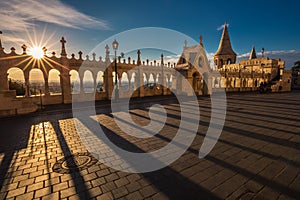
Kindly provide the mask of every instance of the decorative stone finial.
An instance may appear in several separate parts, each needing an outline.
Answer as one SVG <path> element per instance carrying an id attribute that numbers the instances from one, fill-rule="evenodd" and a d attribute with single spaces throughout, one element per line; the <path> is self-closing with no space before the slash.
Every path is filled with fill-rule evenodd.
<path id="1" fill-rule="evenodd" d="M 23 53 L 25 56 L 26 52 L 27 46 L 24 44 L 20 47 L 23 49 Z"/>
<path id="2" fill-rule="evenodd" d="M 88 62 L 89 58 L 89 55 L 86 55 L 86 59 Z"/>
<path id="3" fill-rule="evenodd" d="M 263 47 L 262 49 L 262 57 L 264 57 L 264 53 L 265 49 Z"/>
<path id="4" fill-rule="evenodd" d="M 53 51 L 52 54 L 53 58 L 54 57 L 56 53 Z"/>
<path id="5" fill-rule="evenodd" d="M 99 61 L 102 61 L 102 56 L 100 56 L 99 59 Z"/>
<path id="6" fill-rule="evenodd" d="M 139 49 L 137 52 L 138 56 L 137 61 L 137 65 L 141 65 L 141 61 L 140 56 L 141 53 Z"/>
<path id="7" fill-rule="evenodd" d="M 80 51 L 78 52 L 79 56 L 79 59 L 82 60 L 82 53 L 83 55 L 82 51 Z"/>
<path id="8" fill-rule="evenodd" d="M 63 38 L 59 41 L 62 43 L 61 52 L 61 56 L 65 57 L 66 56 L 67 56 L 65 48 L 66 39 L 65 41 L 64 37 L 61 37 Z"/>
<path id="9" fill-rule="evenodd" d="M 75 57 L 75 54 L 73 52 L 71 55 L 72 59 L 76 58 Z"/>
<path id="10" fill-rule="evenodd" d="M 186 48 L 188 43 L 188 41 L 186 40 L 184 40 L 184 48 Z"/>
<path id="11" fill-rule="evenodd" d="M 202 40 L 203 40 L 203 36 L 201 34 L 200 36 L 200 44 L 203 48 L 204 46 Z"/>
<path id="12" fill-rule="evenodd" d="M 93 61 L 97 60 L 96 59 L 96 53 L 94 53 L 92 54 L 93 58 Z"/>
<path id="13" fill-rule="evenodd" d="M 47 49 L 48 48 L 44 47 L 42 49 L 44 53 L 44 55 L 46 55 Z"/>
<path id="14" fill-rule="evenodd" d="M 164 58 L 163 52 L 161 55 L 161 65 L 164 65 L 164 61 L 163 56 Z"/>

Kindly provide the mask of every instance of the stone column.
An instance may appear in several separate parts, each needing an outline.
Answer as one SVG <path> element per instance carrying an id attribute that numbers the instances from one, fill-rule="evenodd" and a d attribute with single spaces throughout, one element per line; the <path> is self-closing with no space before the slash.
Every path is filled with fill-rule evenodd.
<path id="1" fill-rule="evenodd" d="M 80 75 L 79 73 L 80 85 L 80 93 L 79 91 L 80 94 L 84 93 L 84 88 L 83 81 L 84 75 Z"/>
<path id="2" fill-rule="evenodd" d="M 93 77 L 94 85 L 94 93 L 98 92 L 97 91 L 97 75 L 96 73 Z"/>
<path id="3" fill-rule="evenodd" d="M 138 66 L 138 84 L 137 82 L 139 89 L 139 97 L 144 97 L 144 86 L 143 69 L 142 71 L 141 66 Z"/>
<path id="4" fill-rule="evenodd" d="M 44 75 L 45 87 L 45 95 L 48 95 L 46 96 L 50 95 L 49 87 L 48 76 L 46 75 Z"/>
<path id="5" fill-rule="evenodd" d="M 113 86 L 113 80 L 112 71 L 111 67 L 109 67 L 105 70 L 104 75 L 105 89 L 107 94 L 107 98 L 110 99 L 112 98 L 112 92 L 114 87 Z"/>
<path id="6" fill-rule="evenodd" d="M 6 71 L 5 72 L 1 72 L 0 77 L 0 91 L 5 91 L 9 90 L 8 77 L 8 75 Z"/>
<path id="7" fill-rule="evenodd" d="M 24 73 L 25 83 L 25 97 L 29 97 L 30 95 L 30 89 L 29 78 L 29 74 L 28 73 Z"/>
<path id="8" fill-rule="evenodd" d="M 71 84 L 70 77 L 70 76 L 67 70 L 65 71 L 60 75 L 60 79 L 62 95 L 62 103 L 72 103 Z"/>

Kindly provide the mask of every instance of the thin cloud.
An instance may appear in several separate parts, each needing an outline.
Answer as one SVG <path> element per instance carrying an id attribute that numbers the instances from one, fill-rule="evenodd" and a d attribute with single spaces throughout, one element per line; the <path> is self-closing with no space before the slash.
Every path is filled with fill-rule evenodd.
<path id="1" fill-rule="evenodd" d="M 109 26 L 107 22 L 103 20 L 101 20 L 80 12 L 74 8 L 59 1 L 60 0 L 45 1 L 25 0 L 21 1 L 13 0 L 8 1 L 1 1 L 0 4 L 1 9 L 0 12 L 0 16 L 1 30 L 14 31 L 21 32 L 19 31 L 24 31 L 25 28 L 32 28 L 34 25 L 34 21 L 46 22 L 65 27 L 77 29 L 91 28 L 98 29 L 109 29 Z"/>
<path id="2" fill-rule="evenodd" d="M 216 29 L 219 31 L 224 29 L 224 24 L 220 26 Z M 227 27 L 229 27 L 229 24 L 227 24 Z"/>

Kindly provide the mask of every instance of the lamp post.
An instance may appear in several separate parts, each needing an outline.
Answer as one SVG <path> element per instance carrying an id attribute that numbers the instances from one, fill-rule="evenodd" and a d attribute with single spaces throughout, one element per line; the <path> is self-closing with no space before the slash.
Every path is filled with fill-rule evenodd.
<path id="1" fill-rule="evenodd" d="M 115 100 L 118 100 L 119 98 L 118 84 L 117 75 L 118 77 L 117 68 L 117 58 L 116 56 L 118 47 L 118 43 L 115 39 L 112 44 L 114 50 L 115 58 L 115 70 L 114 68 L 115 74 Z"/>

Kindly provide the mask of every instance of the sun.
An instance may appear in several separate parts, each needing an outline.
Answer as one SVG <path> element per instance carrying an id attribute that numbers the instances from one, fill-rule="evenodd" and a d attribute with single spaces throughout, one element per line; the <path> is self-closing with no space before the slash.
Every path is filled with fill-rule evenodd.
<path id="1" fill-rule="evenodd" d="M 36 47 L 32 47 L 29 51 L 29 54 L 33 56 L 33 58 L 38 59 L 39 59 L 43 58 L 44 54 L 44 52 L 42 48 L 35 46 Z"/>

